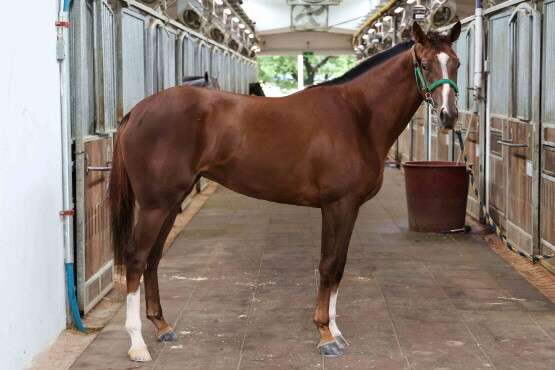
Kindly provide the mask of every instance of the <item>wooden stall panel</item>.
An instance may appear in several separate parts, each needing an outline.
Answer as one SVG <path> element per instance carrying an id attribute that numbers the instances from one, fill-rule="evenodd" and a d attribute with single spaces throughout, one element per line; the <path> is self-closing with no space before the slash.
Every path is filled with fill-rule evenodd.
<path id="1" fill-rule="evenodd" d="M 490 213 L 503 229 L 506 225 L 505 221 L 506 207 L 506 191 L 507 187 L 506 182 L 504 158 L 505 152 L 503 146 L 499 143 L 503 138 L 503 119 L 495 118 L 491 118 L 491 128 L 489 140 L 490 142 L 490 148 L 489 159 L 490 163 L 489 174 L 489 197 Z"/>
<path id="2" fill-rule="evenodd" d="M 480 184 L 482 174 L 480 170 L 482 167 L 480 140 L 479 125 L 479 116 L 474 114 L 466 113 L 459 113 L 459 120 L 462 126 L 463 130 L 469 130 L 463 133 L 463 137 L 467 135 L 465 147 L 469 162 L 473 165 L 473 170 L 476 183 Z M 476 219 L 480 219 L 481 211 L 479 202 L 473 191 L 469 191 L 467 209 L 469 214 Z M 454 161 L 463 161 L 462 155 L 460 152 L 460 148 L 457 137 L 455 138 L 454 145 Z"/>
<path id="3" fill-rule="evenodd" d="M 555 139 L 555 0 L 546 0 L 544 4 L 543 43 L 542 83 L 544 87 L 542 90 L 542 114 L 543 138 L 541 147 L 541 162 L 540 181 L 541 185 L 540 204 L 540 227 L 541 253 L 550 254 L 555 253 Z M 555 262 L 553 259 L 545 260 L 545 264 L 551 271 L 555 273 Z"/>
<path id="4" fill-rule="evenodd" d="M 399 159 L 401 163 L 406 162 L 411 160 L 411 142 L 412 136 L 411 138 L 412 130 L 412 120 L 400 136 L 398 140 L 399 140 Z"/>
<path id="5" fill-rule="evenodd" d="M 433 121 L 430 127 L 430 157 L 431 161 L 438 161 L 439 159 L 438 131 L 439 131 L 438 127 Z"/>
<path id="6" fill-rule="evenodd" d="M 540 227 L 541 253 L 548 254 L 555 253 L 555 162 L 555 127 L 548 127 L 544 129 L 544 139 L 542 147 L 541 178 L 540 211 Z M 551 270 L 555 272 L 555 261 L 551 260 L 546 260 L 547 264 L 551 266 Z"/>
<path id="7" fill-rule="evenodd" d="M 507 153 L 507 228 L 508 238 L 526 251 L 532 251 L 532 178 L 531 140 L 532 125 L 515 122 L 510 122 L 509 127 L 509 140 L 515 144 L 525 144 L 529 147 L 506 147 Z"/>
<path id="8" fill-rule="evenodd" d="M 93 305 L 97 298 L 102 296 L 113 284 L 113 265 L 111 247 L 111 239 L 109 221 L 109 215 L 107 199 L 107 191 L 110 171 L 86 171 L 85 178 L 85 251 L 86 307 Z M 112 154 L 112 138 L 106 138 L 85 143 L 85 156 L 86 160 L 85 167 L 104 167 L 109 166 Z"/>
<path id="9" fill-rule="evenodd" d="M 451 131 L 443 131 L 439 130 L 438 139 L 438 160 L 441 161 L 450 161 L 451 143 L 452 142 Z"/>
<path id="10" fill-rule="evenodd" d="M 543 253 L 555 253 L 555 251 L 549 247 L 555 248 L 555 163 L 555 146 L 549 146 L 544 144 L 543 149 L 543 158 L 541 190 L 541 235 L 543 247 Z"/>
<path id="11" fill-rule="evenodd" d="M 427 142 L 426 133 L 426 126 L 427 108 L 424 102 L 419 108 L 416 113 L 413 119 L 413 139 L 412 143 L 413 147 L 412 152 L 414 161 L 423 161 L 427 160 L 426 155 L 426 140 Z"/>

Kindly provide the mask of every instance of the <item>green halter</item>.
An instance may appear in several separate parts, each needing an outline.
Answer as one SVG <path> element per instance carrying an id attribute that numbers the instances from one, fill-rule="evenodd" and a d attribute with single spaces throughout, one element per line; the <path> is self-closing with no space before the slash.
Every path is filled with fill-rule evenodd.
<path id="1" fill-rule="evenodd" d="M 429 85 L 426 82 L 421 69 L 415 53 L 415 49 L 413 46 L 412 50 L 414 67 L 414 71 L 416 82 L 417 87 L 419 92 L 422 94 L 426 91 L 426 99 L 427 101 L 430 97 L 429 93 L 439 86 L 444 84 L 448 84 L 452 86 L 455 90 L 457 97 L 459 93 L 459 89 L 456 83 L 450 79 L 441 79 Z"/>

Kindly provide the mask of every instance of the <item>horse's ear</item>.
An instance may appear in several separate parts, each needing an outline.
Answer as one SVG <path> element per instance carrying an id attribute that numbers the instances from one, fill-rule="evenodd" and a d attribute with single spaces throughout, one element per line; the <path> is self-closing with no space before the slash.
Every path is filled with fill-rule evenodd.
<path id="1" fill-rule="evenodd" d="M 205 72 L 204 78 L 206 82 L 209 82 L 209 77 L 208 72 Z"/>
<path id="2" fill-rule="evenodd" d="M 418 43 L 423 44 L 426 39 L 426 35 L 425 34 L 417 22 L 413 22 L 412 36 L 415 42 Z"/>
<path id="3" fill-rule="evenodd" d="M 455 42 L 459 37 L 461 32 L 461 23 L 459 20 L 452 28 L 448 36 L 449 39 L 451 43 Z"/>

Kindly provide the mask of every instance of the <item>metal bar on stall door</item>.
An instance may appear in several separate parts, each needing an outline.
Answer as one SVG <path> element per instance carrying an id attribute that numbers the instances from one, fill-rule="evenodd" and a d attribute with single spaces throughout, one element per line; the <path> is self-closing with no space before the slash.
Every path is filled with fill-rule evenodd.
<path id="1" fill-rule="evenodd" d="M 540 125 L 541 95 L 541 67 L 542 47 L 532 47 L 532 97 L 531 101 L 532 107 L 532 141 L 531 145 L 532 167 L 532 254 L 541 254 L 541 233 L 540 226 L 541 222 L 540 218 L 541 176 L 541 133 L 542 129 Z M 542 13 L 533 10 L 532 40 L 542 41 Z"/>
<path id="2" fill-rule="evenodd" d="M 183 56 L 184 48 L 183 44 L 185 40 L 186 32 L 182 32 L 178 34 L 177 39 L 177 44 L 176 49 L 177 57 L 176 55 L 177 60 L 176 73 L 176 83 L 177 85 L 181 85 L 183 78 L 184 60 Z"/>
<path id="3" fill-rule="evenodd" d="M 94 59 L 95 100 L 96 112 L 96 122 L 95 133 L 100 133 L 105 132 L 105 119 L 104 115 L 105 111 L 104 104 L 104 60 L 102 33 L 102 0 L 94 0 L 93 5 L 93 31 Z"/>
<path id="4" fill-rule="evenodd" d="M 84 75 L 90 71 L 86 68 L 87 53 L 92 52 L 87 48 L 86 37 L 87 32 L 93 32 L 83 24 L 86 17 L 86 0 L 73 0 L 72 16 L 73 42 L 71 52 L 71 59 L 73 67 L 72 86 L 72 96 L 82 102 L 82 104 L 76 104 L 73 112 L 72 119 L 74 119 L 73 132 L 75 143 L 75 235 L 76 247 L 75 262 L 76 284 L 77 298 L 79 309 L 84 311 L 85 299 L 85 218 L 84 195 L 85 170 L 84 141 L 84 133 L 83 126 L 84 122 L 88 122 L 88 118 L 83 109 L 83 103 L 89 100 L 85 98 L 86 79 Z"/>
<path id="5" fill-rule="evenodd" d="M 123 8 L 121 2 L 115 2 L 116 10 L 114 15 L 115 19 L 115 59 L 114 57 L 117 85 L 116 92 L 117 90 L 116 101 L 116 120 L 118 121 L 123 115 L 124 105 L 123 98 L 124 94 L 123 87 L 123 69 L 122 71 L 123 63 Z M 118 129 L 116 121 L 116 131 Z"/>

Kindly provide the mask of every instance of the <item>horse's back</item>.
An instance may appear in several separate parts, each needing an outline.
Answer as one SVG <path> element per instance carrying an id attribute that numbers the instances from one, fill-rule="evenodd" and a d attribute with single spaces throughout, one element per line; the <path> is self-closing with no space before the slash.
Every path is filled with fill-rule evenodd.
<path id="1" fill-rule="evenodd" d="M 140 162 L 153 179 L 164 179 L 172 183 L 166 174 L 175 172 L 178 167 L 184 175 L 172 179 L 181 183 L 191 176 L 206 176 L 242 194 L 273 201 L 317 206 L 325 194 L 333 189 L 339 194 L 348 188 L 359 187 L 367 167 L 364 158 L 364 148 L 358 127 L 353 121 L 352 113 L 333 89 L 324 89 L 330 92 L 316 93 L 311 91 L 280 98 L 262 98 L 192 87 L 180 86 L 155 94 L 137 105 L 133 110 L 126 139 L 130 146 L 142 148 L 140 153 L 136 153 L 135 161 Z"/>

